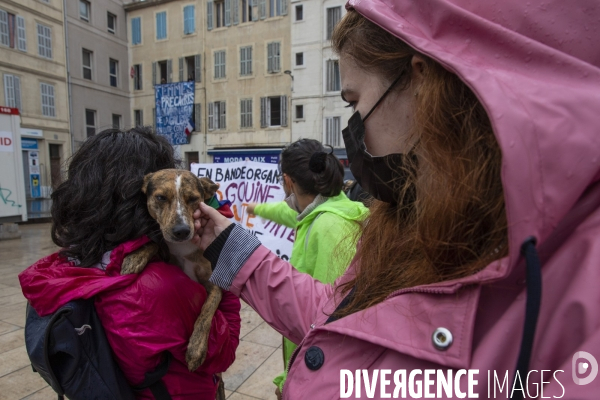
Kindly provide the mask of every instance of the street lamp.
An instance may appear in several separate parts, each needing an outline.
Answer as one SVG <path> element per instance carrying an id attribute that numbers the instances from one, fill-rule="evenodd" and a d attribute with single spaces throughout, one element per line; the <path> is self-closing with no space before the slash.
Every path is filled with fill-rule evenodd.
<path id="1" fill-rule="evenodd" d="M 293 114 L 294 112 L 292 102 L 293 89 L 294 77 L 291 71 L 290 70 L 286 70 L 285 69 L 284 74 L 289 75 L 291 79 L 291 86 L 290 105 L 290 109 L 289 113 L 290 117 L 289 119 L 290 133 L 290 144 L 293 140 L 292 130 L 293 120 Z"/>

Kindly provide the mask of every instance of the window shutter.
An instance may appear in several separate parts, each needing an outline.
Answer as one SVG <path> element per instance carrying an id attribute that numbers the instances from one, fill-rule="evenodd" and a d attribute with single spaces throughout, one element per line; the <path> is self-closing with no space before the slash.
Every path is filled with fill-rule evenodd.
<path id="1" fill-rule="evenodd" d="M 267 115 L 267 106 L 268 98 L 264 97 L 263 97 L 259 100 L 261 100 L 261 128 L 265 128 L 268 126 Z"/>
<path id="2" fill-rule="evenodd" d="M 341 143 L 340 136 L 341 136 L 340 125 L 340 117 L 335 117 L 333 118 L 334 122 L 334 131 L 335 139 L 333 144 L 331 144 L 335 147 L 340 147 Z"/>
<path id="3" fill-rule="evenodd" d="M 14 107 L 14 101 L 15 103 L 14 94 L 14 83 L 13 76 L 11 75 L 5 74 L 4 77 L 5 100 L 5 104 L 9 107 Z M 42 87 L 42 95 L 43 93 L 43 85 Z"/>
<path id="4" fill-rule="evenodd" d="M 155 130 L 156 128 L 156 110 L 154 107 L 152 110 L 153 115 L 152 120 L 152 125 Z"/>
<path id="5" fill-rule="evenodd" d="M 209 30 L 209 31 L 213 29 L 213 3 L 214 2 L 211 1 L 207 2 L 207 30 Z"/>
<path id="6" fill-rule="evenodd" d="M 240 103 L 240 126 L 243 127 L 241 128 L 246 127 L 245 118 L 246 109 L 245 104 L 246 106 L 245 100 L 241 100 Z"/>
<path id="7" fill-rule="evenodd" d="M 143 114 L 143 110 L 141 110 L 139 111 L 140 119 L 140 125 L 143 126 L 144 124 Z"/>
<path id="8" fill-rule="evenodd" d="M 231 0 L 224 0 L 224 12 L 225 26 L 231 26 Z M 234 0 L 236 1 L 238 0 Z"/>
<path id="9" fill-rule="evenodd" d="M 333 71 L 333 64 L 332 60 L 327 60 L 327 68 L 326 87 L 326 91 L 332 91 Z"/>
<path id="10" fill-rule="evenodd" d="M 247 47 L 246 52 L 246 57 L 247 61 L 246 66 L 246 71 L 248 75 L 251 75 L 252 73 L 252 47 Z"/>
<path id="11" fill-rule="evenodd" d="M 210 102 L 212 103 L 208 103 L 208 130 L 210 131 L 214 130 L 214 103 Z"/>
<path id="12" fill-rule="evenodd" d="M 201 55 L 195 55 L 195 79 L 196 82 L 201 82 Z"/>
<path id="13" fill-rule="evenodd" d="M 173 60 L 169 59 L 167 61 L 167 83 L 171 83 L 172 81 L 172 61 Z"/>
<path id="14" fill-rule="evenodd" d="M 223 100 L 223 102 L 220 102 L 220 106 L 219 108 L 220 114 L 219 129 L 226 129 L 226 104 Z"/>
<path id="15" fill-rule="evenodd" d="M 273 72 L 278 72 L 281 70 L 280 65 L 280 44 L 281 43 L 277 42 L 272 44 L 274 48 L 273 57 Z"/>
<path id="16" fill-rule="evenodd" d="M 180 57 L 179 60 L 179 82 L 183 82 L 184 80 L 184 61 L 183 57 Z"/>
<path id="17" fill-rule="evenodd" d="M 14 94 L 14 101 L 15 107 L 19 109 L 20 110 L 22 110 L 21 98 L 20 83 L 20 78 L 16 76 L 13 76 Z"/>
<path id="18" fill-rule="evenodd" d="M 252 119 L 253 118 L 252 111 L 252 99 L 248 99 L 247 102 L 246 106 L 247 122 L 247 127 L 252 127 L 253 122 Z"/>
<path id="19" fill-rule="evenodd" d="M 137 71 L 137 77 L 139 84 L 139 88 L 140 90 L 143 89 L 143 83 L 142 68 L 142 64 L 139 64 L 139 67 Z"/>
<path id="20" fill-rule="evenodd" d="M 157 84 L 157 64 L 158 63 L 154 62 L 152 64 L 152 84 L 153 86 Z"/>
<path id="21" fill-rule="evenodd" d="M 201 132 L 201 104 L 197 102 L 194 106 L 194 126 L 195 124 L 194 131 L 197 132 Z"/>
<path id="22" fill-rule="evenodd" d="M 223 51 L 221 53 L 221 77 L 224 78 L 226 77 L 226 53 L 227 52 Z"/>
<path id="23" fill-rule="evenodd" d="M 257 4 L 257 0 L 251 0 L 252 8 L 252 21 L 257 21 L 258 19 L 258 13 L 254 8 Z"/>
<path id="24" fill-rule="evenodd" d="M 26 51 L 27 50 L 26 43 L 26 36 L 25 21 L 23 17 L 21 16 L 16 16 L 17 26 L 17 45 L 18 49 L 22 51 Z"/>
<path id="25" fill-rule="evenodd" d="M 9 36 L 8 15 L 6 11 L 2 10 L 0 10 L 0 42 L 2 45 L 9 46 L 10 44 Z M 38 36 L 39 38 L 40 26 L 40 25 L 38 25 Z M 41 50 L 40 53 L 41 55 Z"/>
<path id="26" fill-rule="evenodd" d="M 233 21 L 233 25 L 238 25 L 239 23 L 239 0 L 232 0 L 232 7 Z"/>
<path id="27" fill-rule="evenodd" d="M 280 0 L 282 5 L 282 9 L 281 11 L 282 15 L 287 15 L 288 13 L 288 5 L 287 0 Z"/>
<path id="28" fill-rule="evenodd" d="M 266 18 L 266 0 L 259 0 L 259 8 L 260 18 L 261 20 Z"/>
<path id="29" fill-rule="evenodd" d="M 288 125 L 287 122 L 287 96 L 284 95 L 280 97 L 281 117 L 281 126 L 285 126 L 284 127 Z"/>
<path id="30" fill-rule="evenodd" d="M 246 49 L 247 48 L 244 47 L 240 48 L 240 75 L 246 75 L 245 64 L 245 57 Z"/>
<path id="31" fill-rule="evenodd" d="M 272 73 L 273 71 L 273 44 L 271 43 L 270 42 L 267 46 L 268 59 L 267 66 L 268 67 L 267 70 L 268 73 Z"/>

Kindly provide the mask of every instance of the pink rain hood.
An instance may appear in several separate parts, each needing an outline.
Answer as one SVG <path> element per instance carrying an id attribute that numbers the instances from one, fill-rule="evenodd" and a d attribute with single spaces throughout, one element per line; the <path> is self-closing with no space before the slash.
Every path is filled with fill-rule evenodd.
<path id="1" fill-rule="evenodd" d="M 502 178 L 504 188 L 509 229 L 510 262 L 502 267 L 499 273 L 504 274 L 509 264 L 514 266 L 519 254 L 519 247 L 526 237 L 532 235 L 542 242 L 590 184 L 600 177 L 600 44 L 600 4 L 594 0 L 569 2 L 540 0 L 466 1 L 420 0 L 350 0 L 347 5 L 456 74 L 472 89 L 483 104 L 490 118 L 503 155 Z"/>

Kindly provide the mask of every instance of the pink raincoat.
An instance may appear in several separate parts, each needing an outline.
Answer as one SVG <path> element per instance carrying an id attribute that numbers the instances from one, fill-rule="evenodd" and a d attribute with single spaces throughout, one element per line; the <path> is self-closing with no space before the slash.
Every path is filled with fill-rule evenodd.
<path id="1" fill-rule="evenodd" d="M 350 0 L 347 5 L 458 75 L 474 91 L 487 110 L 503 155 L 502 172 L 509 231 L 509 255 L 468 278 L 398 291 L 379 305 L 324 325 L 340 300 L 330 287 L 298 272 L 261 246 L 247 260 L 233 282 L 231 290 L 253 306 L 266 321 L 285 336 L 300 345 L 292 363 L 283 392 L 284 399 L 336 399 L 347 394 L 349 383 L 341 389 L 341 370 L 348 370 L 355 378 L 357 370 L 367 370 L 367 386 L 360 375 L 361 392 L 351 391 L 350 398 L 384 398 L 395 393 L 394 372 L 405 369 L 407 382 L 411 371 L 421 370 L 421 396 L 425 397 L 424 370 L 478 370 L 472 390 L 480 398 L 509 398 L 524 326 L 526 292 L 524 268 L 517 268 L 520 247 L 528 236 L 535 236 L 540 247 L 587 188 L 600 179 L 600 5 L 597 1 L 511 0 L 496 1 L 436 0 Z M 600 399 L 600 376 L 584 386 L 577 380 L 597 373 L 600 356 L 600 208 L 585 219 L 542 267 L 542 301 L 528 374 L 521 379 L 528 384 L 525 398 Z M 427 390 L 438 398 L 456 398 L 467 391 L 467 375 L 461 378 L 459 392 L 438 394 L 436 375 Z M 433 333 L 442 326 L 450 332 L 454 341 L 443 351 L 432 343 Z M 411 395 L 407 383 L 400 397 L 419 397 L 415 386 Z M 508 377 L 503 391 L 494 383 L 494 375 L 501 382 Z M 575 354 L 581 350 L 590 354 L 586 360 Z M 347 281 L 352 273 L 352 265 L 341 281 Z M 367 391 L 372 383 L 375 389 L 371 397 Z"/>
<path id="2" fill-rule="evenodd" d="M 56 253 L 42 259 L 21 273 L 19 277 L 23 293 L 37 312 L 42 316 L 52 313 L 70 300 L 95 296 L 95 306 L 117 361 L 131 385 L 139 385 L 144 379 L 144 374 L 155 369 L 160 362 L 162 353 L 169 350 L 174 357 L 163 381 L 173 399 L 215 399 L 218 380 L 213 374 L 225 371 L 234 361 L 240 333 L 240 301 L 230 293 L 224 292 L 222 301 L 212 321 L 207 358 L 203 365 L 194 372 L 189 372 L 185 360 L 185 354 L 195 321 L 206 298 L 206 292 L 203 286 L 189 279 L 178 267 L 159 261 L 150 262 L 141 274 L 120 276 L 121 264 L 126 255 L 149 241 L 145 237 L 119 245 L 112 250 L 106 270 L 95 268 L 82 268 L 74 266 Z M 148 389 L 136 395 L 140 399 L 155 399 Z"/>

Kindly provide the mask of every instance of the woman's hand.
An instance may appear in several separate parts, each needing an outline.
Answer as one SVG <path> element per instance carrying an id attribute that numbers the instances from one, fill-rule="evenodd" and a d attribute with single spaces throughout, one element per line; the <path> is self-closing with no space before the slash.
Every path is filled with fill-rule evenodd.
<path id="1" fill-rule="evenodd" d="M 255 215 L 254 210 L 255 212 L 255 207 L 259 204 L 257 203 L 251 203 L 247 205 L 246 210 L 248 214 Z"/>
<path id="2" fill-rule="evenodd" d="M 205 250 L 216 238 L 224 230 L 233 223 L 231 221 L 222 215 L 215 209 L 209 206 L 204 203 L 200 203 L 199 207 L 200 208 L 193 213 L 195 233 L 191 240 L 193 244 L 203 250 Z"/>

